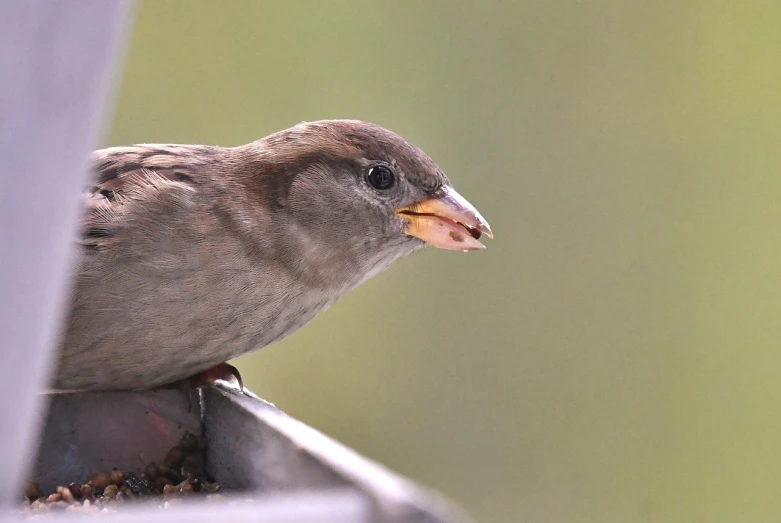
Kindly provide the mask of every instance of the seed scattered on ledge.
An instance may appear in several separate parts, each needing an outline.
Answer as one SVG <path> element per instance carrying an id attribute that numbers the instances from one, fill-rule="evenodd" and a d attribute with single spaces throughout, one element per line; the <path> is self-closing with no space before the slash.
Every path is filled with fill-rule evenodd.
<path id="1" fill-rule="evenodd" d="M 66 486 L 57 486 L 51 493 L 42 493 L 36 483 L 30 482 L 25 489 L 23 501 L 23 513 L 36 513 L 56 510 L 102 511 L 115 510 L 117 503 L 141 499 L 159 502 L 161 508 L 166 508 L 182 496 L 203 495 L 210 500 L 220 499 L 221 484 L 212 480 L 205 472 L 203 454 L 206 447 L 206 438 L 186 432 L 178 444 L 169 451 L 162 464 L 150 463 L 141 472 L 123 471 L 115 468 L 108 472 L 95 472 L 86 483 L 71 483 Z"/>

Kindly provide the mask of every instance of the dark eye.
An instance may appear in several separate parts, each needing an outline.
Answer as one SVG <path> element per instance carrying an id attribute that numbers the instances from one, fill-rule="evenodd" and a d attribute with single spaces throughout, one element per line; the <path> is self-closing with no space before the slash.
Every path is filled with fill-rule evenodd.
<path id="1" fill-rule="evenodd" d="M 391 188 L 394 184 L 394 174 L 389 167 L 382 165 L 377 165 L 369 168 L 366 177 L 369 184 L 374 188 L 380 190 L 385 190 Z"/>

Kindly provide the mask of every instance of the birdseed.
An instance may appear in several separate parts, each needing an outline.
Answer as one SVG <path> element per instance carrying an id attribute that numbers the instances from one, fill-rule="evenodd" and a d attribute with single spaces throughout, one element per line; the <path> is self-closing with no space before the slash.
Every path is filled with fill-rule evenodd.
<path id="1" fill-rule="evenodd" d="M 95 472 L 86 483 L 72 483 L 66 486 L 57 486 L 51 493 L 42 493 L 36 483 L 29 483 L 24 493 L 22 513 L 34 514 L 55 511 L 111 512 L 127 501 L 148 501 L 166 509 L 187 497 L 201 495 L 209 499 L 221 499 L 220 485 L 205 473 L 203 452 L 207 446 L 205 438 L 186 432 L 177 445 L 170 450 L 161 464 L 149 463 L 141 472 L 123 471 L 115 468 L 108 472 Z"/>

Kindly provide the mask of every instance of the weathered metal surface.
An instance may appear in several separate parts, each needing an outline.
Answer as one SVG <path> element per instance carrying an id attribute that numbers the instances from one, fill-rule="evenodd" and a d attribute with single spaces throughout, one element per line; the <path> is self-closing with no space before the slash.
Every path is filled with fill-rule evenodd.
<path id="1" fill-rule="evenodd" d="M 142 471 L 149 462 L 162 463 L 168 451 L 177 444 L 186 430 L 199 435 L 201 431 L 201 414 L 197 391 L 193 391 L 189 402 L 185 392 L 177 389 L 139 392 L 115 392 L 48 395 L 51 402 L 33 477 L 43 492 L 50 492 L 59 485 L 86 481 L 94 472 L 108 472 L 114 467 L 127 471 Z"/>
<path id="2" fill-rule="evenodd" d="M 369 460 L 312 428 L 289 416 L 248 392 L 242 393 L 226 387 L 217 386 L 207 389 L 204 402 L 204 428 L 210 449 L 207 453 L 207 468 L 218 480 L 234 488 L 270 490 L 302 488 L 322 488 L 330 486 L 349 485 L 366 495 L 371 504 L 371 521 L 393 523 L 429 522 L 434 523 L 453 523 L 470 521 L 469 517 L 457 507 L 434 492 L 429 491 Z"/>
<path id="3" fill-rule="evenodd" d="M 471 521 L 466 515 L 448 501 L 375 463 L 289 416 L 249 392 L 219 384 L 205 389 L 202 403 L 180 390 L 65 394 L 53 395 L 33 480 L 47 493 L 56 486 L 84 480 L 94 472 L 108 471 L 115 466 L 127 471 L 141 471 L 150 461 L 161 462 L 169 449 L 177 444 L 184 431 L 201 432 L 207 437 L 206 469 L 235 500 L 213 501 L 209 505 L 223 506 L 227 512 L 219 518 L 229 517 L 239 499 L 277 500 L 279 495 L 297 494 L 304 497 L 320 493 L 324 520 L 308 515 L 306 521 L 329 521 L 328 496 L 352 491 L 362 501 L 366 519 L 343 519 L 344 523 L 359 521 L 386 523 L 455 523 Z M 179 506 L 165 511 L 165 518 L 179 517 Z M 134 514 L 139 507 L 127 505 L 122 508 Z M 338 502 L 333 511 L 342 510 Z M 190 511 L 188 502 L 183 510 Z"/>

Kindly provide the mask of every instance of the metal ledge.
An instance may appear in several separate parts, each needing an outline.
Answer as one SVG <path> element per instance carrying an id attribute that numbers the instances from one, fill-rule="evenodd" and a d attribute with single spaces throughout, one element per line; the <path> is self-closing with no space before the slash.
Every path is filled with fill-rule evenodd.
<path id="1" fill-rule="evenodd" d="M 371 521 L 400 523 L 424 522 L 453 523 L 471 521 L 463 511 L 438 495 L 392 472 L 284 413 L 250 393 L 241 393 L 233 389 L 217 386 L 206 390 L 204 406 L 204 426 L 211 450 L 207 454 L 207 468 L 221 483 L 233 488 L 266 489 L 318 488 L 348 485 L 367 496 L 371 503 Z"/>
<path id="2" fill-rule="evenodd" d="M 141 520 L 147 523 L 213 523 L 218 522 L 245 523 L 366 523 L 377 521 L 371 517 L 365 498 L 351 489 L 341 489 L 321 492 L 306 491 L 299 493 L 261 495 L 252 500 L 239 499 L 217 503 L 193 501 L 165 510 L 153 507 L 129 507 L 124 510 L 104 514 L 52 513 L 33 516 L 36 523 L 55 523 L 62 522 L 81 523 L 101 521 L 107 519 L 114 523 L 136 523 Z M 30 518 L 15 512 L 0 513 L 3 522 L 30 523 Z"/>
<path id="3" fill-rule="evenodd" d="M 47 394 L 48 412 L 33 474 L 34 480 L 44 492 L 49 492 L 59 485 L 87 481 L 94 472 L 109 472 L 113 466 L 123 470 L 142 470 L 150 462 L 162 463 L 166 454 L 179 440 L 186 431 L 201 435 L 201 412 L 197 391 L 189 398 L 181 390 L 161 390 L 157 391 Z"/>
<path id="4" fill-rule="evenodd" d="M 193 499 L 160 513 L 129 504 L 122 507 L 122 512 L 146 518 L 158 513 L 168 521 L 175 514 L 218 510 L 218 520 L 241 518 L 241 514 L 234 515 L 235 500 L 253 500 L 257 517 L 264 522 L 267 510 L 279 511 L 283 499 L 295 499 L 306 507 L 313 503 L 321 507 L 316 514 L 289 521 L 323 521 L 401 523 L 455 523 L 471 521 L 460 509 L 440 496 L 392 472 L 295 419 L 249 392 L 241 392 L 228 386 L 216 385 L 204 390 L 201 399 L 179 390 L 61 394 L 53 394 L 33 478 L 47 492 L 56 486 L 87 480 L 93 472 L 109 470 L 115 466 L 125 470 L 141 471 L 149 461 L 160 463 L 169 449 L 176 444 L 185 431 L 204 434 L 207 439 L 206 468 L 230 495 L 223 501 L 211 501 L 192 510 Z M 337 512 L 342 519 L 331 519 Z"/>

